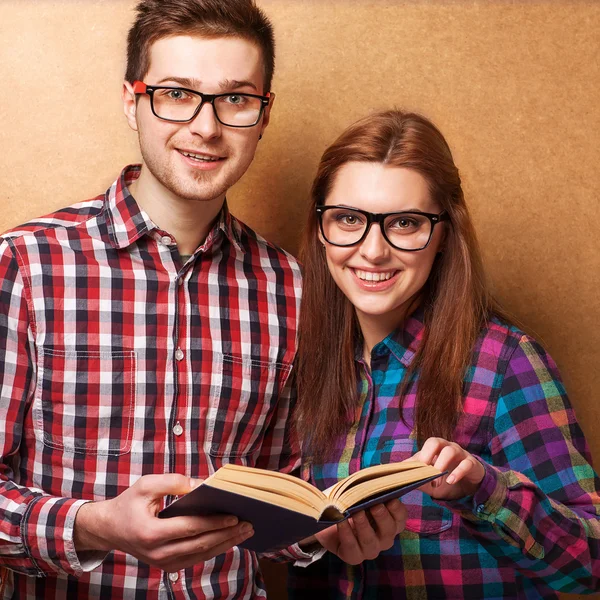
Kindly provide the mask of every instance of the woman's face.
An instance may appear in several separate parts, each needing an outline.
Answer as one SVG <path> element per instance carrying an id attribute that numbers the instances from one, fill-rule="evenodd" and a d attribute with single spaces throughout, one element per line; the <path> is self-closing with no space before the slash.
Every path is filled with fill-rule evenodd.
<path id="1" fill-rule="evenodd" d="M 394 330 L 403 320 L 408 307 L 427 281 L 436 255 L 440 248 L 443 238 L 443 223 L 435 226 L 430 244 L 424 250 L 409 252 L 395 249 L 384 239 L 379 224 L 373 223 L 367 235 L 360 244 L 348 247 L 338 247 L 325 242 L 326 259 L 330 273 L 338 286 L 354 306 L 365 338 L 375 335 L 382 339 Z M 344 165 L 338 172 L 331 191 L 326 200 L 325 205 L 340 205 L 364 210 L 374 213 L 387 213 L 401 211 L 414 211 L 440 214 L 441 208 L 431 197 L 426 179 L 416 171 L 407 168 L 391 167 L 379 163 L 351 162 Z"/>

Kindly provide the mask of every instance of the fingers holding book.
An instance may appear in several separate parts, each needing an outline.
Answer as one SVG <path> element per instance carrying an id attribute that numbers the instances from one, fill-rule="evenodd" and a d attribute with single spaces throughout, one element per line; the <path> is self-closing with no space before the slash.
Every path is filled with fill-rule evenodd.
<path id="1" fill-rule="evenodd" d="M 121 494 L 109 500 L 88 503 L 81 506 L 75 519 L 74 538 L 77 554 L 92 552 L 96 554 L 113 550 L 121 550 L 148 564 L 170 572 L 179 570 L 210 559 L 245 541 L 253 534 L 252 526 L 231 515 L 192 515 L 178 516 L 168 520 L 157 518 L 165 495 L 179 495 L 188 493 L 198 482 L 177 474 L 145 475 Z"/>
<path id="2" fill-rule="evenodd" d="M 485 469 L 482 463 L 473 455 L 454 442 L 450 442 L 442 438 L 432 438 L 426 440 L 421 449 L 409 460 L 418 460 L 435 467 L 441 471 L 447 471 L 448 475 L 421 486 L 420 490 L 436 499 L 447 500 L 456 499 L 472 495 L 478 490 L 485 473 Z"/>
<path id="3" fill-rule="evenodd" d="M 399 500 L 392 500 L 385 504 L 379 504 L 367 510 L 355 513 L 350 519 L 315 534 L 316 538 L 323 547 L 335 554 L 346 563 L 353 564 L 359 564 L 365 560 L 374 559 L 383 551 L 388 549 L 392 546 L 397 535 L 404 530 L 406 518 L 406 510 Z"/>

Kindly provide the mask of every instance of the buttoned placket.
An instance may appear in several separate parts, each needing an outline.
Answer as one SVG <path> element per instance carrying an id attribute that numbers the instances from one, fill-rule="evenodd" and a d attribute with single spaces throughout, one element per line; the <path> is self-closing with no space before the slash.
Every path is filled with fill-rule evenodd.
<path id="1" fill-rule="evenodd" d="M 180 438 L 185 430 L 185 424 L 179 416 L 182 410 L 185 411 L 185 399 L 181 398 L 179 381 L 182 370 L 185 370 L 185 342 L 186 306 L 184 290 L 185 274 L 179 272 L 179 265 L 176 259 L 177 253 L 176 241 L 166 232 L 156 232 L 155 240 L 159 247 L 159 252 L 164 266 L 169 274 L 171 282 L 169 292 L 170 297 L 172 297 L 174 308 L 173 312 L 174 318 L 170 348 L 172 349 L 173 364 L 172 382 L 173 396 L 171 402 L 171 411 L 170 430 L 175 438 L 171 438 L 170 466 L 173 470 L 176 465 L 176 457 L 175 446 L 176 438 Z"/>
<path id="2" fill-rule="evenodd" d="M 360 423 L 356 433 L 355 442 L 356 445 L 353 452 L 353 461 L 358 461 L 357 470 L 373 465 L 364 463 L 364 458 L 367 454 L 365 451 L 369 438 L 369 432 L 376 413 L 377 407 L 376 385 L 372 374 L 373 368 L 377 368 L 377 364 L 384 360 L 385 351 L 383 347 L 377 346 L 371 354 L 371 367 L 361 358 L 359 362 L 368 386 L 363 407 L 360 414 Z M 348 571 L 348 576 L 350 577 L 353 572 L 356 582 L 364 582 L 365 578 L 365 563 L 350 567 Z M 356 585 L 353 600 L 361 600 L 364 596 L 364 585 Z"/>
<path id="3" fill-rule="evenodd" d="M 186 271 L 180 271 L 177 275 L 175 291 L 177 312 L 177 322 L 180 323 L 179 312 L 182 306 L 185 306 L 185 291 Z M 178 331 L 177 338 L 177 347 L 174 354 L 175 361 L 174 365 L 176 385 L 176 389 L 180 390 L 178 379 L 180 371 L 185 366 L 180 364 L 185 358 L 185 353 L 181 346 L 181 336 Z M 172 429 L 173 434 L 178 437 L 182 436 L 184 429 L 180 419 L 176 419 Z M 179 398 L 176 398 L 176 407 L 180 406 Z M 172 579 L 171 575 L 178 575 L 176 574 L 171 574 L 170 578 L 172 582 L 177 580 Z M 182 292 L 184 296 L 182 299 Z"/>
<path id="4" fill-rule="evenodd" d="M 188 290 L 187 283 L 192 266 L 188 266 L 185 270 L 181 269 L 177 272 L 176 281 L 174 286 L 176 313 L 176 328 L 174 339 L 174 368 L 176 391 L 174 414 L 176 415 L 175 423 L 172 430 L 174 435 L 179 438 L 176 442 L 185 443 L 185 434 L 186 428 L 185 415 L 187 410 L 188 390 L 187 378 L 189 366 L 189 343 L 187 334 L 189 314 Z M 180 455 L 176 454 L 176 459 Z"/>
<path id="5" fill-rule="evenodd" d="M 373 411 L 374 399 L 374 386 L 370 368 L 362 358 L 359 362 L 363 371 L 368 387 L 363 406 L 359 418 L 359 425 L 355 437 L 355 447 L 352 453 L 351 465 L 349 465 L 350 474 L 363 468 L 362 459 L 367 441 L 367 434 Z M 353 573 L 354 579 L 359 582 L 364 581 L 364 562 L 357 565 L 348 566 L 348 577 L 351 578 Z M 363 586 L 359 585 L 354 588 L 353 600 L 361 600 L 364 595 L 364 591 Z"/>
<path id="6" fill-rule="evenodd" d="M 172 393 L 169 426 L 171 434 L 168 440 L 169 452 L 169 472 L 186 472 L 187 468 L 185 453 L 186 435 L 186 424 L 183 417 L 187 410 L 187 388 L 185 384 L 188 362 L 186 358 L 188 347 L 186 332 L 187 323 L 186 280 L 186 271 L 181 273 L 177 253 L 176 243 L 172 237 L 162 232 L 156 238 L 162 262 L 170 277 L 169 294 L 169 300 L 173 302 L 173 314 L 172 335 L 170 347 L 172 352 Z M 170 591 L 169 595 L 175 593 L 173 586 L 179 586 L 183 583 L 179 572 L 165 572 L 163 581 Z"/>
<path id="7" fill-rule="evenodd" d="M 368 387 L 363 407 L 361 411 L 360 420 L 360 424 L 357 431 L 356 438 L 356 445 L 353 454 L 353 458 L 357 461 L 356 470 L 364 469 L 363 458 L 365 449 L 368 439 L 367 435 L 373 415 L 375 401 L 374 390 L 374 384 L 370 367 L 361 358 L 360 362 Z"/>

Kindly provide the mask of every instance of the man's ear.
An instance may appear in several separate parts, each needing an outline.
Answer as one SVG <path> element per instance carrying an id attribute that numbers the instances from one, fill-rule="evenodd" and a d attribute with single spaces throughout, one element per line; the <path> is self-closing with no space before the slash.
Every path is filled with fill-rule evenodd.
<path id="1" fill-rule="evenodd" d="M 275 99 L 275 93 L 271 92 L 270 93 L 269 103 L 264 110 L 261 128 L 260 133 L 261 138 L 263 134 L 270 121 L 270 115 Z"/>
<path id="2" fill-rule="evenodd" d="M 133 87 L 128 81 L 124 81 L 122 91 L 123 109 L 128 123 L 131 129 L 138 132 L 138 130 L 136 115 L 137 106 L 135 93 L 133 91 Z"/>

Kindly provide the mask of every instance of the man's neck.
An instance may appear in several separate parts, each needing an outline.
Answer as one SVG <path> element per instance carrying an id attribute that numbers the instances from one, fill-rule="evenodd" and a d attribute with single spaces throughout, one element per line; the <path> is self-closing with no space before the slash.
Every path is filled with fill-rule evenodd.
<path id="1" fill-rule="evenodd" d="M 178 197 L 165 188 L 149 174 L 146 167 L 142 167 L 140 175 L 129 187 L 130 192 L 142 210 L 144 210 L 156 225 L 173 236 L 177 242 L 178 250 L 181 255 L 191 255 L 206 239 L 224 203 L 225 195 L 209 201 L 195 201 Z"/>

